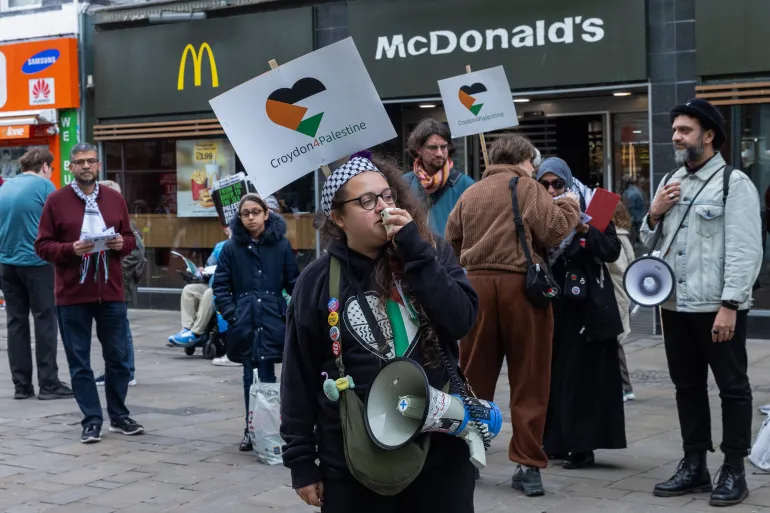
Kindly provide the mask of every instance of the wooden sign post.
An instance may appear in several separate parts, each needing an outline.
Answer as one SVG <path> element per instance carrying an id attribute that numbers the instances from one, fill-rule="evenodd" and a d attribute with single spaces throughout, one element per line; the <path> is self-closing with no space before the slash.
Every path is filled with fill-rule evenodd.
<path id="1" fill-rule="evenodd" d="M 330 177 L 331 172 L 330 168 L 326 165 L 322 165 L 321 168 L 326 178 Z M 271 69 L 275 69 L 279 67 L 276 60 L 272 58 L 269 62 Z"/>
<path id="2" fill-rule="evenodd" d="M 489 167 L 489 160 L 488 153 L 484 133 L 480 133 L 478 134 L 482 151 L 485 167 L 485 168 Z M 470 65 L 466 65 L 466 72 L 471 74 L 472 70 Z"/>

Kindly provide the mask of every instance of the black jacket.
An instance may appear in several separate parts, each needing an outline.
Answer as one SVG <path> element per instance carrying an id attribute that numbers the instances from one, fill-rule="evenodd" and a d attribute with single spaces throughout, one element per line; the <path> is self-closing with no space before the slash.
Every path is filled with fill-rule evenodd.
<path id="1" fill-rule="evenodd" d="M 329 277 L 330 255 L 325 255 L 308 266 L 299 278 L 288 312 L 286 341 L 281 382 L 281 435 L 286 444 L 283 453 L 284 465 L 291 469 L 293 487 L 299 488 L 322 480 L 322 475 L 335 477 L 347 472 L 340 420 L 339 402 L 332 402 L 323 394 L 324 371 L 334 380 L 339 377 L 334 361 L 329 321 Z M 436 249 L 421 238 L 414 223 L 408 223 L 396 236 L 396 247 L 405 264 L 403 281 L 425 311 L 448 357 L 456 363 L 458 356 L 458 340 L 468 333 L 475 323 L 478 306 L 478 298 L 448 243 L 438 237 Z M 355 391 L 364 402 L 371 384 L 385 361 L 375 350 L 376 344 L 361 314 L 354 287 L 343 271 L 340 281 L 339 311 L 343 361 L 347 373 L 355 382 Z M 335 256 L 359 283 L 362 291 L 371 298 L 374 261 L 348 248 L 344 241 L 333 240 L 327 249 L 328 253 Z M 440 362 L 438 366 L 423 366 L 432 386 L 441 389 L 450 379 Z M 409 348 L 405 355 L 420 363 L 424 363 L 419 346 L 421 338 L 418 332 L 411 333 Z M 369 301 L 376 317 L 383 318 L 376 301 Z"/>
<path id="2" fill-rule="evenodd" d="M 280 361 L 283 353 L 286 305 L 282 293 L 284 289 L 291 295 L 299 272 L 291 245 L 285 237 L 286 231 L 285 221 L 277 214 L 271 213 L 266 222 L 265 229 L 257 242 L 253 241 L 237 215 L 232 219 L 230 225 L 232 236 L 223 247 L 217 266 L 213 286 L 216 307 L 229 325 L 228 332 L 227 354 L 229 359 L 241 363 L 244 359 Z"/>
<path id="3" fill-rule="evenodd" d="M 605 263 L 617 261 L 622 247 L 614 226 L 611 222 L 603 233 L 590 226 L 588 233 L 584 235 L 577 234 L 571 244 L 557 260 L 553 267 L 554 276 L 560 287 L 564 290 L 566 275 L 576 269 L 585 273 L 588 287 L 586 299 L 581 300 L 563 299 L 563 315 L 581 315 L 584 329 L 583 335 L 587 341 L 597 341 L 616 340 L 617 336 L 624 331 L 615 295 L 613 282 Z M 554 320 L 558 322 L 560 317 L 558 307 Z"/>

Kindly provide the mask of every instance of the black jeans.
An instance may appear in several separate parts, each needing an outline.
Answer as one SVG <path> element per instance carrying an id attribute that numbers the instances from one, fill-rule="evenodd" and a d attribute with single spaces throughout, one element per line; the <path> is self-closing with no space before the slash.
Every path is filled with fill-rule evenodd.
<path id="1" fill-rule="evenodd" d="M 91 424 L 102 426 L 103 420 L 101 405 L 90 361 L 92 333 L 92 323 L 96 321 L 96 333 L 102 347 L 102 352 L 105 363 L 105 394 L 107 402 L 107 410 L 111 421 L 117 421 L 130 415 L 125 403 L 130 377 L 130 371 L 127 359 L 128 344 L 127 339 L 128 326 L 126 304 L 122 302 L 107 302 L 103 303 L 89 303 L 58 307 L 58 318 L 64 347 L 69 365 L 73 391 L 77 402 L 84 416 L 81 423 L 84 427 Z"/>
<path id="2" fill-rule="evenodd" d="M 453 513 L 474 513 L 473 497 L 475 489 L 474 468 L 469 458 L 470 454 L 466 443 L 461 439 L 447 435 L 434 434 L 431 443 L 431 447 L 424 468 L 415 481 L 400 493 L 394 496 L 382 496 L 365 487 L 349 474 L 339 478 L 324 478 L 324 501 L 321 513 L 424 513 L 428 512 Z"/>
<path id="3" fill-rule="evenodd" d="M 695 452 L 713 450 L 711 434 L 711 420 L 707 386 L 708 369 L 710 365 L 719 390 L 722 406 L 723 441 L 720 447 L 725 456 L 746 457 L 751 448 L 752 394 L 747 373 L 747 311 L 738 312 L 734 338 L 730 341 L 722 343 L 712 343 L 711 332 L 716 313 L 692 313 L 674 312 L 663 310 L 662 317 L 665 345 L 670 375 L 676 389 L 676 398 L 684 450 Z"/>
<path id="4" fill-rule="evenodd" d="M 13 383 L 17 386 L 28 386 L 32 384 L 33 372 L 29 318 L 30 310 L 33 316 L 35 335 L 35 355 L 38 377 L 38 384 L 41 389 L 54 388 L 59 384 L 57 358 L 58 333 L 54 297 L 54 268 L 47 264 L 39 267 L 20 267 L 8 265 L 0 265 L 0 287 L 3 291 L 7 305 L 7 316 L 8 356 Z"/>

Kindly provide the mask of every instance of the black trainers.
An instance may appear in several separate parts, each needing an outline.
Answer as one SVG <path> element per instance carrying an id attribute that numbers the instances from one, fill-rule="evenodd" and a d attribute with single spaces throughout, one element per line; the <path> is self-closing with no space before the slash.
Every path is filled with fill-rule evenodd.
<path id="1" fill-rule="evenodd" d="M 253 450 L 253 446 L 251 440 L 249 436 L 248 431 L 244 430 L 244 436 L 241 442 L 239 447 L 239 451 L 246 452 L 251 451 Z"/>
<path id="2" fill-rule="evenodd" d="M 101 441 L 101 426 L 92 424 L 84 427 L 81 436 L 81 443 L 88 444 L 96 443 Z"/>
<path id="3" fill-rule="evenodd" d="M 16 385 L 15 388 L 14 400 L 22 400 L 27 399 L 34 396 L 35 394 L 33 385 Z"/>
<path id="4" fill-rule="evenodd" d="M 712 487 L 711 478 L 707 467 L 705 451 L 701 453 L 688 453 L 680 462 L 673 476 L 667 481 L 655 485 L 653 494 L 658 497 L 675 497 L 693 493 L 703 493 L 712 491 Z"/>
<path id="5" fill-rule="evenodd" d="M 544 496 L 544 490 L 539 469 L 535 468 L 527 468 L 525 471 L 520 464 L 516 470 L 512 478 L 512 488 L 522 491 L 527 497 Z"/>
<path id="6" fill-rule="evenodd" d="M 581 469 L 593 466 L 595 463 L 595 458 L 593 450 L 588 452 L 580 453 L 571 453 L 562 464 L 563 469 Z"/>
<path id="7" fill-rule="evenodd" d="M 745 469 L 740 465 L 725 463 L 720 469 L 717 474 L 716 487 L 713 491 L 709 503 L 712 506 L 730 506 L 738 504 L 742 502 L 749 496 L 749 492 L 745 477 Z"/>
<path id="8" fill-rule="evenodd" d="M 139 424 L 129 417 L 125 417 L 115 421 L 111 421 L 109 431 L 112 432 L 116 432 L 131 436 L 140 434 L 144 432 L 144 428 Z"/>
<path id="9" fill-rule="evenodd" d="M 56 386 L 48 388 L 41 388 L 37 398 L 40 400 L 53 400 L 74 398 L 74 394 L 71 388 L 67 384 L 60 382 Z"/>

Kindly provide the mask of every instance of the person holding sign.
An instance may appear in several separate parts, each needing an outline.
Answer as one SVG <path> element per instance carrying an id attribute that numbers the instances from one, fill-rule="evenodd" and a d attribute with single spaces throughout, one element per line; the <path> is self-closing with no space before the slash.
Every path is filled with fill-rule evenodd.
<path id="1" fill-rule="evenodd" d="M 380 458 L 385 451 L 374 447 L 366 428 L 362 410 L 368 389 L 383 365 L 395 358 L 410 358 L 422 366 L 432 387 L 444 390 L 458 359 L 458 341 L 475 323 L 478 299 L 450 246 L 428 228 L 427 217 L 395 166 L 362 151 L 336 170 L 325 182 L 322 193 L 323 216 L 317 221 L 323 240 L 329 241 L 326 254 L 308 266 L 299 278 L 288 312 L 281 395 L 281 435 L 286 443 L 283 454 L 284 465 L 291 469 L 293 487 L 304 502 L 328 513 L 357 513 L 366 509 L 380 513 L 415 511 L 440 511 L 444 513 L 472 513 L 475 481 L 468 445 L 460 438 L 437 433 L 418 438 L 395 456 Z M 363 477 L 374 473 L 385 472 L 388 483 Z"/>
<path id="2" fill-rule="evenodd" d="M 415 129 L 409 137 L 407 144 L 410 153 L 414 159 L 412 172 L 406 173 L 403 177 L 422 202 L 429 215 L 429 226 L 434 233 L 443 236 L 449 215 L 463 192 L 474 183 L 473 179 L 456 168 L 451 158 L 454 149 L 449 128 L 434 119 L 425 119 Z"/>
<path id="3" fill-rule="evenodd" d="M 549 263 L 562 294 L 554 303 L 554 328 L 550 394 L 543 446 L 549 457 L 563 459 L 563 468 L 576 469 L 594 465 L 594 449 L 620 449 L 626 447 L 625 425 L 620 365 L 617 347 L 617 337 L 624 332 L 611 275 L 606 264 L 619 258 L 622 247 L 614 225 L 610 220 L 603 232 L 593 226 L 581 222 L 559 247 L 549 252 Z M 571 169 L 562 159 L 552 157 L 544 160 L 538 169 L 537 178 L 543 189 L 556 199 L 575 188 Z M 595 195 L 590 205 L 600 207 L 601 197 Z"/>
<path id="4" fill-rule="evenodd" d="M 578 224 L 579 206 L 574 196 L 554 201 L 532 177 L 535 149 L 526 138 L 517 135 L 499 137 L 489 149 L 490 164 L 479 182 L 470 187 L 458 202 L 447 223 L 446 237 L 460 256 L 460 263 L 468 272 L 468 279 L 480 296 L 480 309 L 474 328 L 460 343 L 461 367 L 479 398 L 492 401 L 504 357 L 507 362 L 510 387 L 510 404 L 513 433 L 508 452 L 509 459 L 519 464 L 512 479 L 512 486 L 530 496 L 544 495 L 540 470 L 549 464 L 542 445 L 549 390 L 553 316 L 551 306 L 535 305 L 527 292 L 528 272 L 536 265 L 543 266 L 542 249 L 556 246 Z M 513 220 L 512 185 L 515 178 L 517 206 L 524 229 L 532 237 L 522 241 Z"/>

